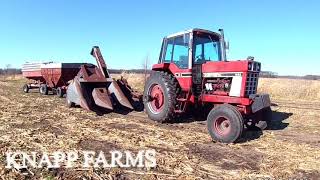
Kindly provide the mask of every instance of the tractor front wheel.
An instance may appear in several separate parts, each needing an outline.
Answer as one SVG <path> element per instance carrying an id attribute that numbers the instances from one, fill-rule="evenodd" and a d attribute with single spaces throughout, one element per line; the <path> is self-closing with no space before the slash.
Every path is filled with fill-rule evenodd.
<path id="1" fill-rule="evenodd" d="M 144 106 L 149 118 L 155 121 L 164 122 L 172 119 L 175 113 L 174 110 L 176 102 L 176 85 L 174 79 L 172 75 L 165 72 L 153 72 L 147 81 L 145 86 L 143 99 L 144 103 Z"/>
<path id="2" fill-rule="evenodd" d="M 232 143 L 239 139 L 242 133 L 244 125 L 243 120 L 243 118 L 240 112 L 234 107 L 230 105 L 226 104 L 222 105 L 220 105 L 212 109 L 209 114 L 207 118 L 207 126 L 209 133 L 212 138 L 213 139 L 219 142 L 228 143 Z"/>

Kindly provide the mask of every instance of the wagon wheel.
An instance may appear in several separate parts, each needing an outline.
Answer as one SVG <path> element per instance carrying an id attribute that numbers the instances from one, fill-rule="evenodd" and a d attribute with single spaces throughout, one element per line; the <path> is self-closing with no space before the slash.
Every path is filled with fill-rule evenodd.
<path id="1" fill-rule="evenodd" d="M 30 89 L 28 85 L 29 84 L 25 84 L 23 87 L 23 92 L 28 93 Z"/>
<path id="2" fill-rule="evenodd" d="M 62 98 L 64 94 L 63 89 L 60 87 L 59 86 L 56 90 L 56 95 L 60 98 Z"/>
<path id="3" fill-rule="evenodd" d="M 48 86 L 45 84 L 41 84 L 39 88 L 39 90 L 40 94 L 44 95 L 48 95 Z"/>

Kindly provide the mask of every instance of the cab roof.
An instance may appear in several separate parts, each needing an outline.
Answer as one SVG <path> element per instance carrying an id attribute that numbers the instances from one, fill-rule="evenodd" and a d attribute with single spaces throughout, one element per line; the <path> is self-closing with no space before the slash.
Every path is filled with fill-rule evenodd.
<path id="1" fill-rule="evenodd" d="M 198 28 L 194 28 L 192 29 L 191 29 L 179 32 L 166 36 L 165 38 L 169 38 L 179 36 L 187 33 L 196 32 L 202 32 L 210 34 L 214 34 L 220 36 L 220 35 L 219 33 L 207 30 Z"/>

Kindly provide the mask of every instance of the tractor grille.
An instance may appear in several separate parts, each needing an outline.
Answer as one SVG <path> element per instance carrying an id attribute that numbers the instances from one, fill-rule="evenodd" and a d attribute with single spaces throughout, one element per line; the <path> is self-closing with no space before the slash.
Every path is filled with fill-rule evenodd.
<path id="1" fill-rule="evenodd" d="M 246 88 L 245 93 L 246 96 L 250 96 L 252 94 L 256 94 L 257 92 L 258 83 L 259 73 L 257 72 L 248 72 L 246 84 Z"/>

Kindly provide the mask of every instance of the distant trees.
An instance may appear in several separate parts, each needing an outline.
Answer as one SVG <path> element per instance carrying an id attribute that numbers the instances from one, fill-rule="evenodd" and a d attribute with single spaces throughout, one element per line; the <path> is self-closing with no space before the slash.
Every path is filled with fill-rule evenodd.
<path id="1" fill-rule="evenodd" d="M 150 67 L 149 68 L 150 64 L 149 55 L 146 55 L 145 59 L 144 60 L 143 58 L 142 67 L 144 70 L 144 78 L 145 82 L 146 82 L 148 71 Z"/>
<path id="2" fill-rule="evenodd" d="M 303 77 L 305 78 L 303 79 L 314 80 L 320 80 L 320 75 L 307 75 Z"/>
<path id="3" fill-rule="evenodd" d="M 6 64 L 5 66 L 7 70 L 11 68 L 11 64 Z"/>
<path id="4" fill-rule="evenodd" d="M 283 78 L 294 79 L 298 79 L 315 80 L 320 80 L 320 75 L 308 75 L 302 76 L 286 75 L 278 75 L 277 73 L 270 71 L 264 71 L 260 72 L 260 77 L 269 78 Z"/>
<path id="5" fill-rule="evenodd" d="M 21 74 L 22 73 L 21 69 L 14 68 L 8 67 L 7 67 L 3 69 L 0 69 L 0 75 L 14 75 Z"/>
<path id="6" fill-rule="evenodd" d="M 16 74 L 21 74 L 21 72 L 22 74 L 21 69 L 12 68 L 11 64 L 6 64 L 4 69 L 0 69 L 0 74 L 3 78 L 4 81 L 8 76 L 13 76 L 14 79 Z"/>
<path id="7" fill-rule="evenodd" d="M 260 73 L 260 77 L 273 78 L 279 77 L 278 76 L 278 74 L 276 72 L 268 71 L 261 71 Z"/>
<path id="8" fill-rule="evenodd" d="M 149 55 L 146 55 L 144 59 L 142 60 L 141 67 L 142 69 L 146 69 L 146 70 L 150 68 L 150 62 Z"/>

